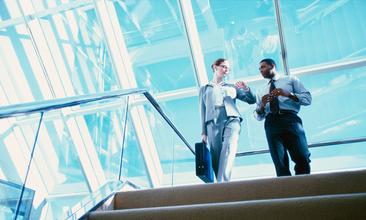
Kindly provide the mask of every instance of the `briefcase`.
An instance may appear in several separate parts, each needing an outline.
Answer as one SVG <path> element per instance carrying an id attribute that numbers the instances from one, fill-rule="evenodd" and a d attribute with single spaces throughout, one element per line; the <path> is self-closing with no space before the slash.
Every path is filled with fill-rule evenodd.
<path id="1" fill-rule="evenodd" d="M 203 182 L 209 183 L 214 182 L 214 176 L 212 166 L 211 155 L 209 150 L 206 144 L 202 142 L 195 144 L 195 154 L 196 168 L 196 176 L 200 178 Z"/>

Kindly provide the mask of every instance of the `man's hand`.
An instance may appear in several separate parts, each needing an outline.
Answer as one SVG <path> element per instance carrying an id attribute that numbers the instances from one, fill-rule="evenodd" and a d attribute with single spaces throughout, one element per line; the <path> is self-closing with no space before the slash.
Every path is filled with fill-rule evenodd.
<path id="1" fill-rule="evenodd" d="M 289 97 L 290 94 L 291 93 L 280 88 L 275 88 L 271 93 L 271 95 L 276 97 L 281 96 Z"/>
<path id="2" fill-rule="evenodd" d="M 267 103 L 268 102 L 272 101 L 273 97 L 271 94 L 268 94 L 264 95 L 261 99 L 261 103 L 260 108 L 256 110 L 258 114 L 263 114 L 265 110 L 265 107 Z"/>
<path id="3" fill-rule="evenodd" d="M 236 82 L 235 86 L 239 89 L 241 89 L 248 90 L 249 88 L 244 81 L 240 81 Z"/>
<path id="4" fill-rule="evenodd" d="M 271 102 L 273 98 L 274 97 L 270 94 L 267 94 L 263 96 L 261 100 L 261 108 L 265 109 L 264 108 L 267 102 Z"/>
<path id="5" fill-rule="evenodd" d="M 299 100 L 297 96 L 292 93 L 291 93 L 280 88 L 275 88 L 277 89 L 274 89 L 271 93 L 272 96 L 276 97 L 280 96 L 284 96 L 289 98 L 296 102 L 300 101 Z"/>
<path id="6" fill-rule="evenodd" d="M 202 142 L 207 144 L 207 135 L 203 134 L 202 135 Z"/>

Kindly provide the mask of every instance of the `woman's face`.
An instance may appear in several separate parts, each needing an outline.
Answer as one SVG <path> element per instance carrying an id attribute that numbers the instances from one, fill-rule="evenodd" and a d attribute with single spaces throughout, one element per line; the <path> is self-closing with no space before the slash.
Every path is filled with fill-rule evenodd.
<path id="1" fill-rule="evenodd" d="M 215 66 L 215 73 L 220 77 L 224 77 L 229 74 L 230 70 L 230 65 L 228 61 L 225 61 L 223 62 L 217 66 Z"/>

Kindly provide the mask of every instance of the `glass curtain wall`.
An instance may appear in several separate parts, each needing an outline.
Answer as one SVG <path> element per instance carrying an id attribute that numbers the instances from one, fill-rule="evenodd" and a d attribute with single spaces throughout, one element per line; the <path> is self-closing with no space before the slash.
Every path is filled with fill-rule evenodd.
<path id="1" fill-rule="evenodd" d="M 361 94 L 365 91 L 362 83 L 365 78 L 365 52 L 366 44 L 364 40 L 365 35 L 364 12 L 366 3 L 358 0 L 328 1 L 299 0 L 301 1 L 281 0 L 279 4 L 287 57 L 291 74 L 297 75 L 313 95 L 313 102 L 311 106 L 303 107 L 300 113 L 303 120 L 309 143 L 340 140 L 363 137 L 366 117 L 363 111 L 365 102 L 358 99 L 356 94 Z M 268 57 L 273 58 L 278 64 L 280 71 L 283 69 L 278 29 L 274 7 L 274 1 L 222 1 L 218 0 L 198 1 L 193 0 L 192 3 L 207 68 L 217 57 L 225 57 L 232 61 L 231 80 L 235 82 L 240 79 L 247 80 L 254 89 L 258 88 L 262 83 L 257 69 L 259 60 Z M 342 169 L 363 167 L 366 159 L 360 144 L 312 149 L 313 171 L 318 172 L 334 169 Z M 265 149 L 267 145 L 264 133 L 263 122 L 257 122 L 253 117 L 254 106 L 245 105 L 239 105 L 243 113 L 244 121 L 239 142 L 239 151 Z M 233 174 L 234 178 L 274 175 L 273 169 L 269 155 L 258 155 L 238 158 Z M 219 33 L 212 41 L 206 39 L 212 33 Z M 250 77 L 257 75 L 257 80 Z M 209 46 L 215 42 L 217 46 Z M 328 161 L 331 165 L 325 166 Z M 354 65 L 348 65 L 351 61 Z"/>
<path id="2" fill-rule="evenodd" d="M 309 143 L 315 143 L 323 141 L 332 141 L 364 137 L 365 116 L 362 112 L 364 102 L 351 94 L 363 94 L 363 86 L 365 58 L 364 51 L 366 44 L 362 39 L 365 37 L 364 14 L 360 12 L 366 7 L 366 3 L 358 0 L 334 1 L 314 1 L 310 0 L 298 1 L 283 0 L 279 3 L 288 62 L 291 74 L 298 76 L 313 95 L 313 104 L 307 107 L 303 107 L 300 113 L 303 120 Z M 208 79 L 212 77 L 210 67 L 215 58 L 224 57 L 232 61 L 232 69 L 228 81 L 245 80 L 255 91 L 264 83 L 258 71 L 258 61 L 269 56 L 277 61 L 279 71 L 283 71 L 279 33 L 273 1 L 258 0 L 238 1 L 234 0 L 230 1 L 211 0 L 201 1 L 191 0 L 191 8 L 193 12 L 201 46 Z M 312 149 L 313 172 L 322 172 L 326 170 L 357 168 L 364 166 L 365 158 L 361 144 L 354 144 Z M 172 91 L 168 100 L 161 99 L 164 107 L 169 115 L 186 136 L 191 143 L 200 141 L 200 132 L 197 96 L 193 95 L 183 96 Z M 239 152 L 263 149 L 268 148 L 264 132 L 263 122 L 256 121 L 253 116 L 254 106 L 250 106 L 245 103 L 238 103 L 244 118 L 239 145 Z M 261 155 L 237 158 L 233 175 L 234 179 L 263 176 L 275 176 L 270 155 Z M 180 154 L 181 158 L 175 162 L 176 166 L 183 168 L 182 172 L 189 170 L 194 162 L 189 155 Z M 343 151 L 348 151 L 347 156 L 342 160 Z M 333 165 L 323 166 L 329 161 Z M 351 158 L 355 158 L 354 163 L 350 163 Z"/>
<path id="3" fill-rule="evenodd" d="M 278 1 L 280 14 L 276 14 L 274 0 L 189 0 L 188 7 L 181 7 L 184 0 L 89 0 L 66 1 L 20 0 L 5 0 L 0 2 L 0 106 L 109 91 L 126 88 L 147 88 L 158 100 L 162 108 L 192 145 L 200 140 L 200 120 L 198 109 L 199 74 L 204 74 L 210 81 L 212 77 L 211 65 L 215 59 L 222 57 L 229 59 L 232 65 L 229 81 L 245 80 L 255 91 L 264 83 L 258 71 L 258 61 L 269 56 L 277 61 L 278 69 L 283 72 L 283 63 L 281 52 L 286 52 L 290 73 L 299 77 L 313 96 L 312 106 L 303 107 L 300 114 L 303 120 L 309 143 L 365 137 L 365 102 L 360 97 L 365 91 L 366 57 L 366 23 L 366 2 L 361 0 L 284 0 Z M 136 178 L 142 187 L 151 187 L 146 178 L 156 171 L 154 186 L 202 182 L 194 175 L 194 156 L 180 143 L 173 138 L 169 126 L 162 126 L 159 117 L 149 109 L 141 99 L 130 100 L 139 113 L 132 115 L 128 123 L 126 155 L 140 162 L 124 161 L 122 176 L 126 178 Z M 82 132 L 89 135 L 98 164 L 107 171 L 105 176 L 113 176 L 116 167 L 108 163 L 109 155 L 115 150 L 119 140 L 104 131 L 118 129 L 110 122 L 121 120 L 121 113 L 103 111 L 71 120 L 61 117 L 54 121 L 45 123 L 41 132 L 49 139 L 41 142 L 55 145 L 49 149 L 44 146 L 45 155 L 53 155 L 64 170 L 84 165 L 78 158 L 77 146 L 70 144 L 70 120 L 83 128 Z M 313 172 L 364 167 L 366 160 L 365 150 L 362 143 L 311 149 Z M 239 144 L 239 152 L 267 149 L 263 123 L 253 118 L 254 105 L 238 103 L 244 119 Z M 271 159 L 268 154 L 236 158 L 233 179 L 275 175 Z M 56 183 L 67 182 L 74 183 L 84 178 L 86 174 L 73 173 L 58 177 Z M 281 16 L 286 51 L 282 51 L 276 16 Z M 8 181 L 10 172 L 1 166 L 0 179 Z M 199 63 L 204 63 L 207 73 L 198 73 L 195 67 Z M 25 131 L 19 129 L 19 142 L 26 142 Z M 197 42 L 187 36 L 192 29 L 197 35 Z M 156 170 L 146 169 L 150 161 L 155 161 Z M 192 52 L 198 44 L 202 58 Z M 21 171 L 13 181 L 19 184 L 22 175 Z M 129 87 L 119 81 L 125 78 L 129 80 Z M 193 14 L 194 20 L 181 16 L 185 14 Z M 8 146 L 0 150 L 12 154 Z M 99 10 L 102 4 L 108 6 L 106 11 Z M 63 140 L 68 147 L 61 149 L 60 144 Z M 117 49 L 110 46 L 117 45 L 120 54 L 112 52 Z M 6 137 L 7 128 L 2 130 L 2 137 Z M 80 184 L 80 189 L 87 190 L 88 186 Z M 59 170 L 55 164 L 49 168 Z M 122 64 L 127 72 L 119 69 Z M 28 152 L 23 152 L 24 159 Z"/>
<path id="4" fill-rule="evenodd" d="M 121 88 L 97 15 L 94 1 L 45 1 L 41 0 L 13 1 L 0 1 L 0 106 L 68 97 L 111 91 Z M 47 114 L 48 120 L 42 124 L 38 141 L 27 179 L 22 203 L 19 212 L 24 214 L 23 217 L 53 219 L 73 211 L 80 199 L 111 181 L 118 179 L 122 132 L 122 124 L 124 124 L 123 111 L 109 111 L 102 108 L 89 114 L 82 114 L 83 110 L 75 108 L 65 109 Z M 39 116 L 31 116 L 8 119 L 1 119 L 0 150 L 2 156 L 0 162 L 1 201 L 0 219 L 13 218 L 16 212 L 22 186 L 26 178 L 26 172 L 29 162 Z M 125 167 L 140 164 L 138 171 L 130 169 L 128 176 L 133 177 L 146 174 L 144 162 L 139 152 L 131 146 L 127 151 L 130 157 L 124 161 Z M 150 187 L 149 182 L 144 175 L 141 183 L 145 187 Z M 72 111 L 77 111 L 72 116 L 66 117 Z M 127 136 L 134 134 L 133 127 Z M 121 109 L 127 102 L 120 102 Z M 98 103 L 103 107 L 109 103 Z M 10 186 L 13 191 L 6 191 Z M 134 149 L 132 154 L 128 152 Z"/>

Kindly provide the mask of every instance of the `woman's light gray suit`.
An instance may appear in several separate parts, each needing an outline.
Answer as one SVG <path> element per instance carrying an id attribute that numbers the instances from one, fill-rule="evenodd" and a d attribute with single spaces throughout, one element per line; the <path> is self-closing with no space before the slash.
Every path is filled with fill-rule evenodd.
<path id="1" fill-rule="evenodd" d="M 200 88 L 199 97 L 201 117 L 202 134 L 207 135 L 210 147 L 212 159 L 213 168 L 218 182 L 230 181 L 231 171 L 235 157 L 240 130 L 240 123 L 242 119 L 236 104 L 236 99 L 252 104 L 256 103 L 256 97 L 249 88 L 246 90 L 236 88 L 233 84 L 224 83 L 220 85 L 220 90 L 223 91 L 219 97 L 215 93 L 215 89 L 217 89 L 213 83 L 210 83 Z M 217 99 L 222 99 L 221 105 L 217 105 Z"/>

